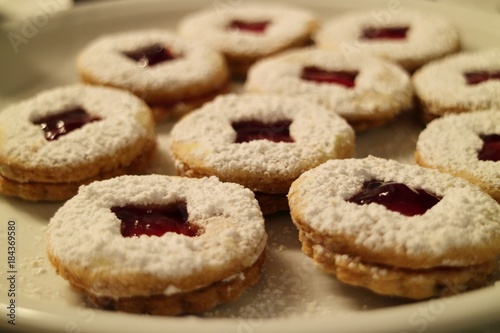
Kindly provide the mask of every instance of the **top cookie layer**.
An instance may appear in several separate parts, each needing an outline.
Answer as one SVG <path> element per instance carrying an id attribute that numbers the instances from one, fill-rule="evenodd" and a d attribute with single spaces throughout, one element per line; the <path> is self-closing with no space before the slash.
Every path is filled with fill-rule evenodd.
<path id="1" fill-rule="evenodd" d="M 305 173 L 292 184 L 289 194 L 289 202 L 293 219 L 308 236 L 340 254 L 346 254 L 354 257 L 359 256 L 366 262 L 417 269 L 441 266 L 467 266 L 494 260 L 500 252 L 500 206 L 490 197 L 468 182 L 434 170 L 373 157 L 362 159 L 333 160 Z M 364 182 L 373 179 L 384 181 L 392 181 L 428 191 L 442 198 L 439 202 L 422 215 L 417 215 L 409 217 L 387 209 L 383 206 L 375 203 L 360 205 L 346 201 L 362 190 Z"/>
<path id="2" fill-rule="evenodd" d="M 319 105 L 297 98 L 268 95 L 247 94 L 249 95 L 228 95 L 220 97 L 184 118 L 173 127 L 171 134 L 173 155 L 177 163 L 185 164 L 200 175 L 217 175 L 221 180 L 235 182 L 248 187 L 253 190 L 271 193 L 286 193 L 291 182 L 303 172 L 331 158 L 343 158 L 352 156 L 354 145 L 354 134 L 352 129 L 342 118 Z M 235 144 L 237 134 L 231 123 L 244 120 L 255 120 L 267 123 L 271 123 L 282 120 L 291 120 L 289 131 L 295 142 L 274 142 L 267 140 L 257 140 Z"/>
<path id="3" fill-rule="evenodd" d="M 167 103 L 176 102 L 183 99 L 196 97 L 207 93 L 225 84 L 228 78 L 228 72 L 224 58 L 217 52 L 205 46 L 178 37 L 168 30 L 142 30 L 106 35 L 99 38 L 89 44 L 80 54 L 77 63 L 80 74 L 85 82 L 122 88 L 133 92 L 149 103 Z M 174 59 L 148 67 L 140 67 L 136 61 L 123 54 L 159 44 L 166 48 L 174 55 Z"/>
<path id="4" fill-rule="evenodd" d="M 252 67 L 249 73 L 245 88 L 250 91 L 276 93 L 294 96 L 303 96 L 313 100 L 344 117 L 349 121 L 383 119 L 393 117 L 403 109 L 411 107 L 412 103 L 412 89 L 409 75 L 403 70 L 394 64 L 368 56 L 360 56 L 346 57 L 343 53 L 311 48 L 291 51 L 269 58 L 262 60 Z M 316 67 L 326 71 L 339 71 L 356 72 L 355 87 L 347 88 L 338 84 L 328 84 L 312 82 L 301 79 L 301 73 L 304 68 L 309 66 Z"/>
<path id="5" fill-rule="evenodd" d="M 63 205 L 51 220 L 48 229 L 48 253 L 73 275 L 84 274 L 87 280 L 95 282 L 88 286 L 90 292 L 96 295 L 119 297 L 162 294 L 171 294 L 174 290 L 181 292 L 196 289 L 239 273 L 242 269 L 253 265 L 264 249 L 267 237 L 261 212 L 252 192 L 237 184 L 223 183 L 214 178 L 196 179 L 152 175 L 148 176 L 123 176 L 81 187 L 78 194 Z M 180 200 L 186 202 L 190 222 L 203 229 L 203 234 L 194 237 L 168 232 L 161 236 L 123 237 L 120 233 L 120 220 L 110 209 L 115 206 L 138 205 L 165 205 L 175 203 Z"/>
<path id="6" fill-rule="evenodd" d="M 118 89 L 80 85 L 72 85 L 43 92 L 27 100 L 8 107 L 0 113 L 0 172 L 4 177 L 21 182 L 33 181 L 38 182 L 65 182 L 78 181 L 95 176 L 105 170 L 111 170 L 121 165 L 127 165 L 139 155 L 144 144 L 154 140 L 154 125 L 150 110 L 144 102 L 130 93 Z M 34 123 L 44 117 L 57 114 L 71 107 L 82 107 L 88 114 L 101 118 L 101 120 L 89 123 L 78 129 L 53 141 L 47 141 L 40 126 Z"/>

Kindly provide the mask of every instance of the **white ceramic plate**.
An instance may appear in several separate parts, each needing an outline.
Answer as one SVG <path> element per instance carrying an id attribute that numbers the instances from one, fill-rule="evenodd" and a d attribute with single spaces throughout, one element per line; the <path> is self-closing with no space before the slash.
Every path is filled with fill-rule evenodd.
<path id="1" fill-rule="evenodd" d="M 261 282 L 236 302 L 216 308 L 203 316 L 192 316 L 169 318 L 109 312 L 87 308 L 80 296 L 71 291 L 66 282 L 55 274 L 45 256 L 44 230 L 50 218 L 61 204 L 45 203 L 27 203 L 20 200 L 2 197 L 0 201 L 0 329 L 27 332 L 175 332 L 323 332 L 433 332 L 456 331 L 476 327 L 475 332 L 497 332 L 500 328 L 499 320 L 500 306 L 500 284 L 450 298 L 413 303 L 374 295 L 368 291 L 339 284 L 334 278 L 315 269 L 310 260 L 301 253 L 296 231 L 286 214 L 274 216 L 268 220 L 269 242 L 269 257 Z M 125 1 L 87 5 L 59 14 L 47 12 L 45 18 L 24 20 L 16 25 L 2 26 L 2 32 L 5 37 L 0 40 L 0 107 L 32 95 L 44 89 L 78 81 L 74 65 L 75 56 L 86 43 L 103 33 L 149 27 L 173 27 L 185 13 L 202 6 L 208 6 L 221 13 L 240 5 L 243 0 L 173 1 Z M 341 1 L 302 0 L 294 2 L 314 10 L 323 19 L 354 9 L 367 9 L 381 19 L 401 8 L 415 8 L 432 13 L 445 15 L 459 26 L 465 48 L 472 49 L 500 46 L 500 21 L 497 16 L 430 2 L 368 1 L 347 2 Z M 370 154 L 411 163 L 416 138 L 422 127 L 410 113 L 385 128 L 359 135 L 357 139 L 357 158 Z M 7 245 L 7 221 L 15 221 L 16 235 L 15 280 L 15 297 L 9 296 Z M 169 123 L 158 127 L 162 155 L 154 167 L 156 172 L 172 173 L 172 163 L 167 154 Z M 15 326 L 8 324 L 10 311 L 7 307 L 11 299 L 15 300 Z"/>

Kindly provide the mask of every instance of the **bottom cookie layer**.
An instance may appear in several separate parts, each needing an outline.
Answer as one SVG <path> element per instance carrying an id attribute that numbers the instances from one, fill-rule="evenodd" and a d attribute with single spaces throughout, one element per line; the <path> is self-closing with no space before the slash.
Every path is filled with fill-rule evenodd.
<path id="1" fill-rule="evenodd" d="M 368 263 L 364 262 L 358 257 L 353 257 L 332 252 L 321 245 L 316 244 L 300 230 L 299 236 L 302 243 L 302 251 L 313 259 L 316 264 L 326 272 L 334 274 L 340 281 L 351 285 L 365 287 L 379 294 L 395 296 L 413 299 L 424 299 L 452 295 L 487 285 L 489 276 L 496 271 L 498 265 L 495 261 L 464 267 L 438 267 L 431 269 L 408 269 Z"/>
<path id="2" fill-rule="evenodd" d="M 169 295 L 158 295 L 120 298 L 116 299 L 108 297 L 97 296 L 89 293 L 73 285 L 74 288 L 87 296 L 89 302 L 92 306 L 108 310 L 114 310 L 132 313 L 140 313 L 156 315 L 173 315 L 198 313 L 206 311 L 220 304 L 226 303 L 235 300 L 242 294 L 245 289 L 254 285 L 259 281 L 262 268 L 265 261 L 265 253 L 264 251 L 254 264 L 235 276 L 212 284 L 204 288 L 185 293 Z"/>
<path id="3" fill-rule="evenodd" d="M 212 100 L 219 95 L 229 93 L 231 89 L 229 84 L 225 84 L 221 87 L 219 87 L 203 95 L 171 103 L 161 104 L 150 104 L 149 107 L 151 108 L 155 122 L 158 123 L 163 122 L 169 120 L 177 120 L 179 119 L 188 113 L 200 107 L 204 104 Z"/>
<path id="4" fill-rule="evenodd" d="M 255 197 L 257 200 L 262 211 L 263 215 L 267 215 L 275 213 L 282 211 L 288 211 L 289 209 L 288 202 L 286 194 L 282 194 L 278 193 L 276 194 L 260 192 L 255 192 Z"/>
<path id="5" fill-rule="evenodd" d="M 0 193 L 5 195 L 19 197 L 26 200 L 33 201 L 61 201 L 69 199 L 77 193 L 80 186 L 91 183 L 93 181 L 105 179 L 127 174 L 139 174 L 144 172 L 149 165 L 156 152 L 156 142 L 152 141 L 144 145 L 142 154 L 135 159 L 129 166 L 122 166 L 116 169 L 79 182 L 75 182 L 65 183 L 66 182 L 56 183 L 28 182 L 24 183 L 11 180 L 0 176 Z"/>

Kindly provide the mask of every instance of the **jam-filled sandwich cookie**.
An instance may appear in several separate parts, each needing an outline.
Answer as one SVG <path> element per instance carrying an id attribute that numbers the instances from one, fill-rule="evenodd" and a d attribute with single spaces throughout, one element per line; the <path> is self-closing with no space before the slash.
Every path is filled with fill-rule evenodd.
<path id="1" fill-rule="evenodd" d="M 411 72 L 428 62 L 454 52 L 460 48 L 459 36 L 455 27 L 441 17 L 415 12 L 401 10 L 387 17 L 382 21 L 371 12 L 361 12 L 351 13 L 335 18 L 328 22 L 320 29 L 315 37 L 316 44 L 322 48 L 340 50 L 348 57 L 358 53 L 367 52 L 397 63 Z"/>
<path id="2" fill-rule="evenodd" d="M 288 210 L 286 195 L 290 185 L 301 173 L 318 165 L 329 159 L 352 157 L 354 148 L 354 134 L 352 129 L 342 118 L 320 106 L 303 99 L 277 96 L 247 94 L 249 95 L 230 95 L 222 96 L 180 120 L 173 128 L 171 134 L 171 150 L 178 174 L 190 177 L 216 176 L 223 181 L 238 183 L 254 191 L 264 214 L 268 214 L 282 210 Z"/>
<path id="3" fill-rule="evenodd" d="M 79 186 L 95 180 L 109 178 L 119 175 L 141 173 L 146 171 L 156 151 L 156 141 L 153 118 L 150 110 L 144 102 L 132 94 L 118 89 L 80 85 L 72 85 L 43 92 L 25 101 L 13 105 L 0 112 L 0 193 L 19 197 L 29 200 L 65 200 L 76 194 Z"/>
<path id="4" fill-rule="evenodd" d="M 496 108 L 500 108 L 500 49 L 491 49 L 471 52 L 465 52 L 449 56 L 445 58 L 428 64 L 416 72 L 412 79 L 416 95 L 421 106 L 423 120 L 427 122 L 448 113 L 457 113 Z"/>
<path id="5" fill-rule="evenodd" d="M 218 304 L 228 302 L 238 297 L 244 290 L 258 281 L 264 260 L 267 237 L 261 212 L 252 192 L 237 184 L 223 183 L 215 178 L 193 179 L 181 177 L 151 175 L 147 176 L 124 176 L 91 184 L 81 188 L 78 194 L 65 203 L 49 222 L 47 237 L 47 249 L 49 258 L 56 271 L 78 291 L 87 296 L 89 303 L 101 308 L 128 312 L 164 315 L 172 315 L 205 311 Z"/>
<path id="6" fill-rule="evenodd" d="M 420 134 L 417 141 L 415 157 L 418 164 L 426 167 L 435 168 L 443 172 L 467 179 L 500 202 L 500 109 L 496 109 L 447 116 L 432 121 Z"/>
<path id="7" fill-rule="evenodd" d="M 489 196 L 465 180 L 434 170 L 373 157 L 362 159 L 331 160 L 299 177 L 291 186 L 289 197 L 292 220 L 298 228 L 303 251 L 314 260 L 317 265 L 327 272 L 333 273 L 341 282 L 370 289 L 376 293 L 414 299 L 422 299 L 453 294 L 486 285 L 490 282 L 489 277 L 497 269 L 497 258 L 500 253 L 500 205 Z"/>
<path id="8" fill-rule="evenodd" d="M 245 87 L 247 91 L 255 92 L 274 93 L 295 96 L 303 96 L 322 105 L 346 119 L 355 130 L 359 131 L 380 126 L 396 117 L 402 110 L 411 108 L 413 99 L 412 89 L 409 74 L 395 64 L 369 56 L 361 56 L 345 57 L 342 53 L 311 48 L 290 51 L 259 61 L 250 69 Z"/>
<path id="9" fill-rule="evenodd" d="M 150 105 L 157 121 L 165 119 L 178 117 L 198 107 L 228 89 L 228 80 L 229 76 L 226 63 L 222 55 L 217 52 L 198 43 L 184 40 L 176 36 L 172 32 L 161 30 L 141 30 L 103 36 L 91 42 L 81 53 L 78 58 L 77 64 L 80 76 L 83 82 L 100 85 L 116 87 L 128 90 L 140 97 Z"/>
<path id="10" fill-rule="evenodd" d="M 318 24 L 313 14 L 303 9 L 284 5 L 247 4 L 215 10 L 212 8 L 200 11 L 184 18 L 179 25 L 179 32 L 181 36 L 192 38 L 203 42 L 221 52 L 225 55 L 232 72 L 236 76 L 244 76 L 249 68 L 256 60 L 290 48 L 305 45 L 310 42 L 311 36 Z"/>

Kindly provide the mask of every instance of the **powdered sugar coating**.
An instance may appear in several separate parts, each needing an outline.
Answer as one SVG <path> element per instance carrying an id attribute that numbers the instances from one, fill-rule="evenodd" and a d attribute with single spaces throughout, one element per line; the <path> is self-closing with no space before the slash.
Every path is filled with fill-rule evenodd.
<path id="1" fill-rule="evenodd" d="M 468 182 L 434 170 L 378 158 L 370 157 L 363 159 L 331 160 L 316 168 L 305 173 L 294 182 L 289 193 L 289 201 L 294 221 L 298 220 L 316 233 L 332 238 L 332 242 L 337 242 L 338 249 L 343 248 L 352 256 L 360 256 L 366 261 L 400 267 L 423 268 L 442 266 L 466 266 L 494 259 L 500 252 L 500 206 L 490 197 Z M 345 201 L 361 190 L 364 182 L 372 179 L 399 182 L 415 188 L 423 189 L 442 197 L 441 201 L 431 208 L 425 214 L 407 217 L 377 204 L 359 205 Z"/>
<path id="2" fill-rule="evenodd" d="M 225 61 L 220 54 L 205 46 L 180 38 L 168 30 L 150 29 L 117 33 L 103 36 L 90 43 L 81 53 L 78 59 L 78 67 L 80 71 L 89 75 L 101 84 L 115 86 L 134 91 L 143 91 L 145 100 L 149 98 L 148 91 L 159 92 L 168 98 L 174 95 L 179 99 L 193 94 L 193 89 L 205 90 L 207 86 L 211 88 L 218 83 L 212 81 L 214 77 L 219 77 L 221 71 L 226 68 Z M 136 51 L 142 48 L 150 47 L 156 44 L 160 44 L 169 49 L 174 54 L 175 59 L 144 68 L 138 65 L 136 61 L 127 57 L 122 53 Z"/>
<path id="3" fill-rule="evenodd" d="M 303 9 L 285 5 L 259 4 L 241 4 L 237 6 L 229 6 L 215 10 L 211 8 L 194 13 L 184 18 L 179 25 L 179 34 L 185 37 L 194 38 L 203 42 L 217 50 L 235 57 L 252 58 L 264 56 L 286 48 L 297 40 L 307 38 L 316 22 L 315 16 L 310 12 Z M 226 29 L 233 20 L 240 20 L 246 22 L 260 22 L 267 21 L 271 22 L 263 34 L 250 33 L 241 33 Z"/>
<path id="4" fill-rule="evenodd" d="M 25 179 L 19 174 L 11 175 L 12 169 L 20 168 L 26 170 L 48 169 L 57 174 L 59 170 L 65 169 L 70 171 L 84 168 L 95 161 L 108 156 L 110 165 L 114 155 L 138 140 L 151 136 L 151 121 L 150 111 L 144 102 L 132 94 L 117 89 L 82 85 L 71 85 L 46 91 L 31 98 L 8 107 L 0 113 L 0 130 L 2 134 L 2 139 L 0 153 L 0 172 L 8 178 L 19 177 L 18 181 L 37 181 L 37 179 Z M 102 119 L 89 123 L 78 129 L 53 141 L 47 141 L 40 126 L 32 123 L 47 116 L 60 113 L 74 107 L 81 107 L 91 115 Z M 82 179 L 65 178 L 64 181 L 77 181 Z M 84 175 L 90 177 L 95 175 Z"/>
<path id="5" fill-rule="evenodd" d="M 412 80 L 416 94 L 422 102 L 426 112 L 439 116 L 448 113 L 462 112 L 495 108 L 500 108 L 500 80 L 491 80 L 473 85 L 468 85 L 465 78 L 464 73 L 478 71 L 500 71 L 500 49 L 486 49 L 488 50 L 471 51 L 449 56 L 443 59 L 430 63 L 419 70 L 415 73 Z"/>
<path id="6" fill-rule="evenodd" d="M 317 45 L 322 48 L 340 50 L 348 57 L 360 53 L 369 53 L 398 63 L 409 70 L 414 70 L 427 62 L 453 52 L 459 48 L 459 38 L 458 33 L 454 26 L 441 17 L 413 11 L 399 10 L 384 18 L 383 22 L 370 11 L 353 12 L 332 19 L 324 24 L 314 38 Z M 364 28 L 385 28 L 387 27 L 409 27 L 406 38 L 402 40 L 361 39 Z"/>
<path id="7" fill-rule="evenodd" d="M 489 188 L 493 191 L 500 192 L 500 162 L 478 160 L 478 153 L 484 144 L 479 136 L 483 134 L 500 134 L 500 109 L 495 109 L 447 116 L 432 121 L 419 135 L 416 147 L 420 160 L 428 166 L 473 180 L 480 186 L 485 189 Z"/>
<path id="8" fill-rule="evenodd" d="M 67 202 L 59 209 L 51 220 L 47 232 L 49 253 L 71 269 L 83 269 L 96 278 L 103 274 L 112 277 L 126 274 L 151 275 L 165 280 L 164 293 L 168 295 L 183 291 L 179 285 L 181 281 L 208 272 L 211 277 L 215 276 L 215 281 L 203 281 L 203 276 L 198 279 L 206 285 L 233 275 L 226 272 L 236 262 L 244 267 L 253 265 L 264 249 L 267 237 L 261 212 L 252 192 L 239 185 L 221 182 L 215 178 L 194 179 L 155 175 L 148 176 L 123 176 L 81 187 L 78 194 Z M 164 205 L 185 199 L 187 206 L 189 221 L 204 229 L 204 233 L 196 237 L 189 237 L 174 233 L 167 233 L 160 237 L 155 236 L 123 237 L 120 233 L 120 220 L 109 208 L 131 204 L 144 205 Z M 126 297 L 139 295 L 109 295 L 109 291 L 96 281 L 89 292 L 97 295 Z M 145 290 L 158 288 L 155 286 L 141 286 Z"/>
<path id="9" fill-rule="evenodd" d="M 248 94 L 244 95 L 224 95 L 184 118 L 174 126 L 171 133 L 172 147 L 181 145 L 189 147 L 189 156 L 174 155 L 176 162 L 181 163 L 190 157 L 196 158 L 204 169 L 215 169 L 218 176 L 230 178 L 236 174 L 248 174 L 264 183 L 268 180 L 286 179 L 289 183 L 304 171 L 331 158 L 346 157 L 338 155 L 347 152 L 352 153 L 354 145 L 354 134 L 352 129 L 342 118 L 318 105 L 304 99 L 272 95 Z M 257 140 L 241 143 L 235 143 L 236 131 L 232 128 L 231 123 L 244 120 L 257 120 L 267 124 L 282 120 L 291 120 L 290 135 L 295 142 L 274 142 L 267 140 Z M 252 188 L 252 190 L 267 191 Z"/>
<path id="10" fill-rule="evenodd" d="M 412 106 L 412 89 L 409 75 L 396 65 L 370 56 L 355 56 L 347 58 L 340 52 L 335 52 L 312 48 L 291 51 L 260 61 L 250 69 L 245 87 L 247 91 L 276 93 L 294 96 L 303 96 L 324 106 L 349 120 L 362 119 L 368 117 L 392 117 L 404 109 Z M 328 71 L 357 71 L 354 88 L 347 88 L 338 84 L 324 84 L 304 80 L 300 78 L 303 67 L 312 66 Z"/>

